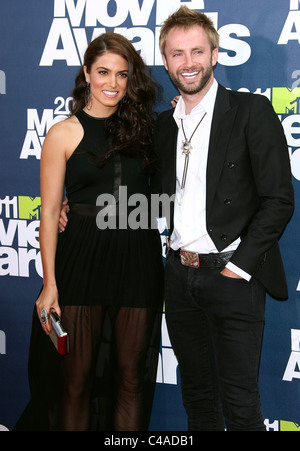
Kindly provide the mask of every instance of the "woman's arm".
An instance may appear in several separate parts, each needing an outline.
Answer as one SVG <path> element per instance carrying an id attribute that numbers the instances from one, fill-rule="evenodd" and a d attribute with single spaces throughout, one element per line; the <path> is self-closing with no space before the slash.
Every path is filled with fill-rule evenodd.
<path id="1" fill-rule="evenodd" d="M 58 302 L 58 292 L 55 277 L 55 260 L 58 232 L 58 225 L 64 186 L 66 163 L 66 159 L 67 127 L 63 122 L 55 125 L 51 128 L 46 137 L 43 146 L 41 156 L 41 169 L 40 174 L 41 184 L 41 210 L 40 233 L 40 246 L 43 269 L 43 289 L 36 303 L 37 311 L 39 318 L 43 307 L 47 310 L 48 314 L 53 308 L 60 316 L 61 312 Z M 43 328 L 46 333 L 51 332 L 51 322 L 47 321 Z"/>

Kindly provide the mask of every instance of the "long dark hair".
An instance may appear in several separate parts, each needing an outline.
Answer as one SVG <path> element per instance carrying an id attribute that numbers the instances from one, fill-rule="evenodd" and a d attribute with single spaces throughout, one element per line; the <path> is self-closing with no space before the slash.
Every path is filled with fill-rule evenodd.
<path id="1" fill-rule="evenodd" d="M 107 32 L 94 39 L 89 45 L 84 56 L 84 65 L 89 73 L 92 65 L 98 57 L 107 52 L 115 53 L 123 57 L 128 63 L 128 70 L 127 93 L 119 104 L 117 111 L 106 120 L 106 128 L 110 141 L 110 149 L 103 158 L 103 164 L 115 153 L 120 152 L 129 155 L 134 155 L 139 154 L 143 156 L 145 165 L 149 165 L 149 149 L 151 148 L 154 118 L 154 107 L 160 92 L 160 87 L 153 79 L 149 70 L 143 60 L 129 40 L 117 33 Z M 86 96 L 87 84 L 82 66 L 77 76 L 75 82 L 75 87 L 72 95 L 74 100 L 71 109 L 72 115 L 86 106 Z"/>

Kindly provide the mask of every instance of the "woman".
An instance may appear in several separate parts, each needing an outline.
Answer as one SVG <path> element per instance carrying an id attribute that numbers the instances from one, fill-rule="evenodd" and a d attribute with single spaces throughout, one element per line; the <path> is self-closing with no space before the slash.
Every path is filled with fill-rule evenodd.
<path id="1" fill-rule="evenodd" d="M 98 429 L 139 430 L 147 428 L 153 392 L 144 382 L 145 376 L 155 384 L 159 322 L 163 293 L 163 269 L 160 238 L 157 230 L 148 227 L 135 229 L 119 227 L 118 207 L 113 210 L 116 227 L 98 228 L 96 222 L 97 215 L 103 210 L 95 205 L 99 195 L 113 196 L 119 208 L 120 187 L 126 187 L 127 195 L 136 194 L 149 195 L 149 175 L 151 171 L 151 140 L 153 124 L 152 114 L 156 93 L 155 84 L 147 72 L 144 62 L 127 39 L 115 33 L 106 33 L 91 42 L 85 54 L 84 64 L 76 79 L 72 114 L 68 119 L 53 126 L 46 136 L 41 154 L 41 191 L 42 209 L 40 229 L 40 244 L 43 267 L 43 288 L 37 301 L 33 324 L 29 366 L 31 401 L 15 429 L 84 430 Z M 59 356 L 48 336 L 52 326 L 48 317 L 52 310 L 56 311 L 69 335 L 69 353 Z M 66 230 L 58 235 L 58 225 L 64 188 L 68 199 L 70 210 Z M 145 387 L 150 395 L 149 400 L 144 397 Z"/>

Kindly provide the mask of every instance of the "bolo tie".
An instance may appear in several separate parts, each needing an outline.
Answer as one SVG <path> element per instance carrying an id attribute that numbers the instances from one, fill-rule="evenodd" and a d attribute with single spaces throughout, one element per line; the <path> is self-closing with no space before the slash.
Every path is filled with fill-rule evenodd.
<path id="1" fill-rule="evenodd" d="M 185 188 L 187 173 L 189 162 L 189 158 L 192 148 L 191 141 L 196 131 L 200 125 L 207 113 L 205 112 L 204 114 L 197 125 L 189 139 L 187 139 L 183 124 L 183 119 L 181 119 L 181 123 L 184 136 L 184 141 L 182 142 L 182 146 L 183 152 L 185 155 L 185 160 L 183 173 L 180 191 L 180 198 L 179 205 L 181 205 L 182 200 Z"/>

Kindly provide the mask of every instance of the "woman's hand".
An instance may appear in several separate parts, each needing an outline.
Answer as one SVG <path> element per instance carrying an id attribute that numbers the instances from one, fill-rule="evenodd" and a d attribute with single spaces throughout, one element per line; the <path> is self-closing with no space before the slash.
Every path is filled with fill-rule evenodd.
<path id="1" fill-rule="evenodd" d="M 58 303 L 58 293 L 57 288 L 46 288 L 44 287 L 39 297 L 36 302 L 36 306 L 37 312 L 39 318 L 43 329 L 47 335 L 51 332 L 52 326 L 50 318 L 50 314 L 52 310 L 55 310 L 58 315 L 61 316 L 61 310 Z M 44 323 L 43 321 L 43 314 L 45 313 L 48 315 Z"/>

